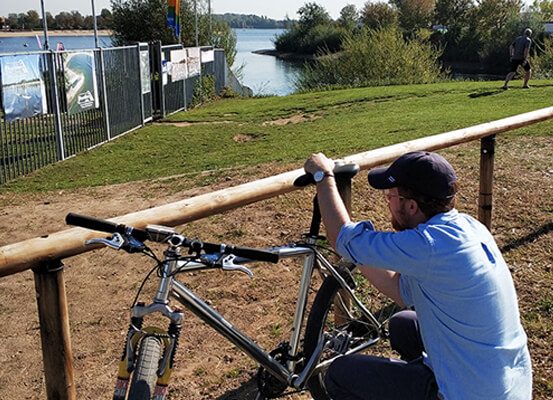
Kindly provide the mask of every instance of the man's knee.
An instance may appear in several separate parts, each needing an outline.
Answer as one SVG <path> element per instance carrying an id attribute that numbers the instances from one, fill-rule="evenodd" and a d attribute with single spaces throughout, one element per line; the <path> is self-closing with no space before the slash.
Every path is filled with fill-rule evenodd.
<path id="1" fill-rule="evenodd" d="M 332 398 L 339 398 L 343 391 L 344 380 L 344 376 L 348 370 L 346 357 L 341 357 L 332 362 L 326 373 L 325 378 L 325 386 L 328 393 Z"/>
<path id="2" fill-rule="evenodd" d="M 326 374 L 325 379 L 325 383 L 327 383 L 327 389 L 328 387 L 328 382 L 334 384 L 337 382 L 343 382 L 345 378 L 347 378 L 349 368 L 347 364 L 348 364 L 348 357 L 341 357 L 333 361 L 329 367 Z"/>
<path id="3" fill-rule="evenodd" d="M 390 344 L 392 349 L 398 352 L 403 360 L 409 361 L 417 358 L 421 356 L 424 348 L 420 334 L 416 312 L 409 310 L 405 310 L 397 313 L 389 320 Z"/>

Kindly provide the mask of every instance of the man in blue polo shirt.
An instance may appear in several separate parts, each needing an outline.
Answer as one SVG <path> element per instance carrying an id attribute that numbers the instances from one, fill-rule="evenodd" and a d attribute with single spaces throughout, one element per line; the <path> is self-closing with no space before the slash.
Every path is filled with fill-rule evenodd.
<path id="1" fill-rule="evenodd" d="M 395 232 L 376 231 L 369 220 L 353 224 L 339 195 L 332 171 L 335 163 L 322 154 L 311 155 L 303 167 L 316 178 L 319 203 L 328 238 L 339 254 L 360 266 L 361 271 L 375 287 L 401 305 L 415 309 L 400 312 L 390 320 L 390 345 L 402 355 L 399 360 L 360 355 L 340 357 L 330 367 L 324 381 L 333 400 L 399 399 L 496 400 L 530 400 L 532 396 L 532 373 L 526 335 L 521 325 L 515 290 L 509 270 L 492 236 L 486 228 L 472 217 L 458 212 L 454 207 L 457 188 L 456 174 L 450 164 L 435 152 L 412 152 L 402 156 L 389 167 L 369 171 L 369 185 L 385 191 Z"/>

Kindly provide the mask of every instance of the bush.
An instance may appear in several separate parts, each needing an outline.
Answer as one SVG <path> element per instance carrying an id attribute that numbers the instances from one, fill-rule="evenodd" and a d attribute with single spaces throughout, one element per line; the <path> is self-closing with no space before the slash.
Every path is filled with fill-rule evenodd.
<path id="1" fill-rule="evenodd" d="M 275 43 L 275 49 L 280 52 L 291 52 L 303 54 L 315 54 L 321 51 L 326 51 L 335 52 L 341 50 L 343 37 L 348 34 L 346 28 L 332 24 L 327 25 L 317 25 L 305 32 L 296 25 L 276 38 Z"/>
<path id="2" fill-rule="evenodd" d="M 350 35 L 344 38 L 342 52 L 334 55 L 327 53 L 319 57 L 314 64 L 306 66 L 295 82 L 296 88 L 301 91 L 318 90 L 339 87 L 357 87 L 404 84 L 429 83 L 444 79 L 444 75 L 441 71 L 438 59 L 442 52 L 434 48 L 426 41 L 419 39 L 405 40 L 397 27 L 389 27 L 375 30 L 365 30 L 354 36 Z"/>
<path id="3" fill-rule="evenodd" d="M 539 56 L 532 57 L 531 61 L 534 77 L 541 79 L 553 79 L 553 37 L 546 38 L 544 40 L 542 52 Z"/>
<path id="4" fill-rule="evenodd" d="M 217 95 L 215 85 L 215 77 L 212 75 L 203 75 L 198 83 L 194 88 L 192 102 L 192 107 L 195 107 L 199 105 L 207 102 L 217 98 Z"/>

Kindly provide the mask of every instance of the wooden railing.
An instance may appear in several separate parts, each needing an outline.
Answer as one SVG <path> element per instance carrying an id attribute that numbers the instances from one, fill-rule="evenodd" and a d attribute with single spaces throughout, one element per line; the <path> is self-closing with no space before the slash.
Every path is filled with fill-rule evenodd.
<path id="1" fill-rule="evenodd" d="M 47 394 L 49 399 L 77 399 L 73 377 L 73 367 L 62 259 L 92 250 L 84 245 L 85 240 L 97 236 L 95 232 L 80 228 L 72 228 L 43 237 L 35 238 L 9 245 L 0 248 L 0 277 L 33 269 L 37 296 Z M 479 209 L 478 218 L 491 229 L 493 173 L 495 145 L 494 135 L 553 118 L 553 106 L 543 109 L 475 126 L 397 144 L 345 157 L 343 161 L 356 163 L 364 170 L 392 161 L 406 152 L 418 150 L 437 150 L 476 140 L 481 140 Z M 118 222 L 138 227 L 144 227 L 148 224 L 175 226 L 296 190 L 293 181 L 304 172 L 302 168 L 285 173 L 161 206 L 114 218 Z"/>

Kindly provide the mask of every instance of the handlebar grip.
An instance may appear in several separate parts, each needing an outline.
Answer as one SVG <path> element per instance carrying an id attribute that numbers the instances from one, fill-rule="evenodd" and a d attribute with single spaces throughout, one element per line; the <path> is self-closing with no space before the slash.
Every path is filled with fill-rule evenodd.
<path id="1" fill-rule="evenodd" d="M 73 213 L 68 213 L 65 220 L 67 224 L 81 227 L 93 230 L 109 233 L 118 233 L 130 235 L 137 239 L 137 240 L 144 241 L 149 239 L 149 235 L 146 231 L 121 224 L 118 224 L 107 220 Z"/>
<path id="2" fill-rule="evenodd" d="M 336 180 L 344 180 L 351 179 L 358 173 L 360 169 L 359 165 L 352 163 L 346 164 L 338 164 L 334 166 L 333 172 Z M 303 187 L 315 183 L 314 179 L 312 174 L 307 173 L 296 178 L 293 184 L 297 187 Z"/>
<path id="3" fill-rule="evenodd" d="M 294 183 L 292 184 L 296 187 L 304 187 L 310 184 L 314 184 L 315 182 L 312 174 L 311 174 L 305 173 L 307 174 L 302 175 L 295 179 Z"/>
<path id="4" fill-rule="evenodd" d="M 68 213 L 65 219 L 66 224 L 70 225 L 77 226 L 89 229 L 109 233 L 114 233 L 119 231 L 118 229 L 119 225 L 113 222 L 105 220 L 73 213 Z"/>
<path id="5" fill-rule="evenodd" d="M 268 251 L 245 247 L 241 247 L 230 245 L 225 245 L 203 242 L 204 243 L 198 242 L 196 250 L 202 249 L 206 253 L 215 253 L 232 254 L 238 257 L 246 258 L 250 260 L 271 262 L 276 264 L 279 260 L 279 254 Z M 192 248 L 194 248 L 193 244 Z"/>
<path id="6" fill-rule="evenodd" d="M 275 263 L 279 262 L 279 256 L 278 254 L 267 251 L 245 247 L 227 246 L 225 251 L 233 254 L 236 256 L 246 258 L 253 260 Z"/>

